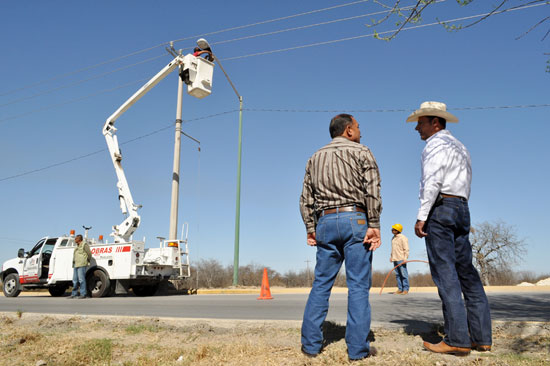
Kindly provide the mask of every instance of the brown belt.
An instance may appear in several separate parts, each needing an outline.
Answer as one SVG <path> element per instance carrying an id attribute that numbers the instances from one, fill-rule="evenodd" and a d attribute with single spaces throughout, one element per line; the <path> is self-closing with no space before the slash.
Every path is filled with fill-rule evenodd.
<path id="1" fill-rule="evenodd" d="M 340 212 L 356 212 L 354 211 L 366 213 L 365 212 L 365 210 L 359 207 L 353 206 L 349 206 L 345 207 L 342 207 L 324 210 L 319 213 L 319 217 L 321 217 L 327 214 L 330 214 Z"/>
<path id="2" fill-rule="evenodd" d="M 465 201 L 467 200 L 463 197 L 454 195 L 452 195 L 440 193 L 441 196 L 445 198 L 458 198 Z"/>

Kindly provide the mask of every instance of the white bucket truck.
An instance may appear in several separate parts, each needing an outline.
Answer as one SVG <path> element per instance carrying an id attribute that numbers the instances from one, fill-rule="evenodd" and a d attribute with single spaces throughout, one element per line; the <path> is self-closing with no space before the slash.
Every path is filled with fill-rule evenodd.
<path id="1" fill-rule="evenodd" d="M 86 280 L 89 293 L 94 297 L 102 297 L 117 293 L 126 293 L 130 288 L 137 296 L 148 296 L 154 294 L 163 280 L 189 277 L 190 273 L 187 240 L 187 227 L 184 225 L 185 237 L 176 240 L 176 229 L 172 230 L 172 220 L 170 240 L 161 240 L 159 248 L 145 248 L 145 242 L 133 240 L 132 235 L 140 225 L 140 217 L 136 211 L 142 206 L 134 203 L 121 163 L 122 155 L 117 141 L 115 123 L 120 116 L 171 72 L 179 68 L 180 85 L 187 84 L 187 93 L 200 99 L 211 94 L 214 63 L 212 54 L 209 48 L 194 55 L 171 54 L 176 57 L 141 88 L 112 114 L 104 124 L 103 131 L 118 180 L 117 184 L 120 207 L 125 218 L 121 224 L 113 226 L 113 243 L 104 243 L 102 239 L 87 239 L 92 253 L 91 263 L 87 268 Z M 72 284 L 73 271 L 72 263 L 75 244 L 73 231 L 71 234 L 57 237 L 44 237 L 28 252 L 19 248 L 18 257 L 4 262 L 0 274 L 4 295 L 8 297 L 17 297 L 22 289 L 39 288 L 47 288 L 52 296 L 62 296 Z M 181 133 L 181 106 L 178 105 L 178 117 L 176 131 Z M 180 90 L 178 96 L 178 104 L 180 99 Z M 204 54 L 207 58 L 199 57 Z"/>

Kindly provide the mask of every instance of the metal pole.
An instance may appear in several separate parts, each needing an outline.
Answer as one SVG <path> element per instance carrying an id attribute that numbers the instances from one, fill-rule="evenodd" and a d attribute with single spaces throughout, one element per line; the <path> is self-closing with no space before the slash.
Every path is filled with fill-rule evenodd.
<path id="1" fill-rule="evenodd" d="M 182 130 L 182 110 L 183 88 L 184 84 L 182 78 L 178 76 L 178 85 L 177 108 L 175 127 L 175 142 L 174 151 L 173 174 L 172 181 L 171 204 L 170 217 L 169 240 L 177 240 L 178 213 L 179 191 L 180 171 L 181 132 Z"/>
<path id="2" fill-rule="evenodd" d="M 242 122 L 243 102 L 243 98 L 238 92 L 235 86 L 224 69 L 219 59 L 214 55 L 213 55 L 219 66 L 238 98 L 240 103 L 239 114 L 239 123 L 238 146 L 238 156 L 237 179 L 236 206 L 235 229 L 234 254 L 234 263 L 233 286 L 238 286 L 239 255 L 239 243 L 240 221 L 240 204 L 241 182 L 241 167 L 242 145 Z"/>
<path id="3" fill-rule="evenodd" d="M 241 168 L 242 146 L 242 120 L 243 104 L 243 100 L 242 96 L 239 96 L 240 107 L 239 110 L 239 121 L 238 144 L 238 155 L 237 174 L 236 205 L 235 230 L 234 253 L 234 265 L 233 282 L 233 286 L 238 286 L 239 255 L 239 246 L 240 224 L 240 204 L 241 182 Z"/>

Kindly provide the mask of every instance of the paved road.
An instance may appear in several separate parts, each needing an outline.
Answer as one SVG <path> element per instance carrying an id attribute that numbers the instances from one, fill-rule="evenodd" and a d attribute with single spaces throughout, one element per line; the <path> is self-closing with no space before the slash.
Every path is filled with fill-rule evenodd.
<path id="1" fill-rule="evenodd" d="M 22 296 L 15 298 L 0 297 L 0 312 L 9 312 L 54 313 L 88 315 L 112 315 L 225 319 L 262 320 L 301 320 L 307 296 L 306 294 L 275 294 L 273 300 L 256 301 L 257 295 L 225 295 L 196 295 L 160 296 L 140 298 L 131 296 L 80 300 L 45 296 Z M 427 293 L 412 293 L 406 296 L 371 294 L 373 326 L 401 328 L 420 323 L 432 323 L 442 320 L 440 301 L 437 294 Z M 520 293 L 488 293 L 493 320 L 510 321 L 550 321 L 550 292 L 524 292 Z M 347 294 L 335 294 L 331 295 L 331 306 L 327 319 L 344 324 L 346 318 L 346 302 Z"/>

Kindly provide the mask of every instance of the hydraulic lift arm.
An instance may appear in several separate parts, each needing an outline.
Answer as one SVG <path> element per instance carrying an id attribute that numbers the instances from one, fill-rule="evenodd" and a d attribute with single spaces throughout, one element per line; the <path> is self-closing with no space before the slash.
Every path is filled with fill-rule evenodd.
<path id="1" fill-rule="evenodd" d="M 176 68 L 180 66 L 181 70 L 180 77 L 183 77 L 185 82 L 188 86 L 188 93 L 196 97 L 201 98 L 210 94 L 213 69 L 213 64 L 205 59 L 196 57 L 192 55 L 178 55 L 115 111 L 106 121 L 103 128 L 103 132 L 108 146 L 110 156 L 114 165 L 118 181 L 117 185 L 121 210 L 124 215 L 127 215 L 124 221 L 119 225 L 115 225 L 111 234 L 114 238 L 115 242 L 127 242 L 140 225 L 140 217 L 137 212 L 141 205 L 136 204 L 133 199 L 121 164 L 122 156 L 119 146 L 114 125 L 117 119 L 134 104 Z"/>

